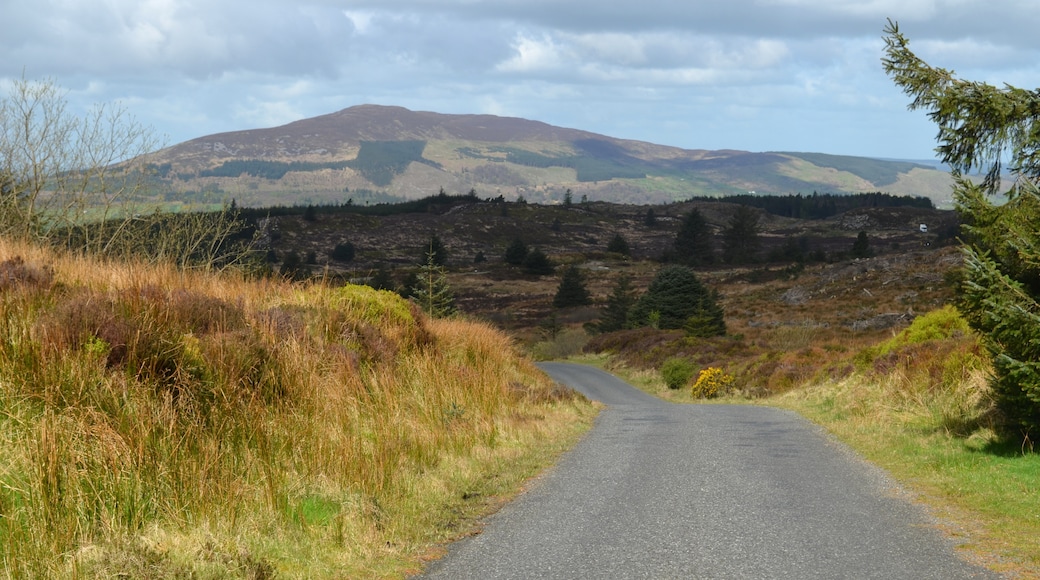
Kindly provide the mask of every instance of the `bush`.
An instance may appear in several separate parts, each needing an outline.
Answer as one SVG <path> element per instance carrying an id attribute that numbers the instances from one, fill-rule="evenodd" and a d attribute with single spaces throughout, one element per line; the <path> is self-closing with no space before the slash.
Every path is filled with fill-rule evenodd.
<path id="1" fill-rule="evenodd" d="M 692 362 L 685 358 L 681 357 L 668 358 L 662 365 L 661 370 L 661 375 L 669 389 L 677 390 L 685 386 L 691 381 L 694 371 L 694 366 Z"/>
<path id="2" fill-rule="evenodd" d="M 709 367 L 700 371 L 698 378 L 692 387 L 692 396 L 696 398 L 712 398 L 727 390 L 733 381 L 733 377 L 723 372 L 722 369 L 715 367 Z"/>

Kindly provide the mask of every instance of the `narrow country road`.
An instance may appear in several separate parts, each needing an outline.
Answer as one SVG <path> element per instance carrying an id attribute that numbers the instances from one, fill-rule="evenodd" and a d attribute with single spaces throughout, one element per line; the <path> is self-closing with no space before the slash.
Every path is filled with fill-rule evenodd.
<path id="1" fill-rule="evenodd" d="M 996 574 L 963 562 L 922 510 L 901 496 L 900 488 L 879 470 L 862 461 L 793 413 L 755 406 L 674 405 L 645 394 L 604 371 L 579 365 L 548 363 L 541 366 L 552 378 L 608 405 L 587 437 L 519 498 L 489 519 L 483 533 L 453 544 L 445 558 L 430 565 L 424 579 L 574 579 L 578 578 L 715 579 L 923 579 L 999 578 Z"/>

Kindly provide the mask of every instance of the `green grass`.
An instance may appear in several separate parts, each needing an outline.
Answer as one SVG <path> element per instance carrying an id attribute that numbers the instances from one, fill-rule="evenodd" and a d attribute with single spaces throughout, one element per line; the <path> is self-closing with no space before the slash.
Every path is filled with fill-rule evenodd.
<path id="1" fill-rule="evenodd" d="M 1040 534 L 1040 495 L 1036 491 L 1040 476 L 1040 455 L 1019 444 L 997 442 L 991 431 L 980 427 L 967 436 L 952 433 L 944 423 L 948 414 L 943 397 L 906 399 L 900 404 L 891 404 L 900 398 L 891 391 L 893 385 L 879 385 L 876 381 L 862 377 L 855 377 L 839 383 L 825 383 L 770 399 L 764 403 L 791 409 L 820 424 L 867 459 L 883 468 L 908 487 L 945 522 L 944 529 L 970 557 L 994 569 L 1015 574 L 1020 578 L 1040 578 L 1040 548 L 1035 540 Z"/>

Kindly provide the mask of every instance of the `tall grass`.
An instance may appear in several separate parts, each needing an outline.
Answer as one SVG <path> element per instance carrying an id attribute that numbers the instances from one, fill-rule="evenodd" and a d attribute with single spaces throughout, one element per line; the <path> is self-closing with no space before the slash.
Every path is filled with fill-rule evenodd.
<path id="1" fill-rule="evenodd" d="M 449 538 L 473 499 L 497 492 L 486 480 L 506 461 L 533 471 L 548 442 L 574 435 L 588 420 L 589 406 L 553 384 L 517 354 L 508 338 L 481 323 L 429 320 L 395 295 L 362 287 L 303 286 L 61 256 L 37 248 L 0 242 L 0 556 L 7 577 L 263 577 L 393 576 L 417 567 L 431 544 Z"/>

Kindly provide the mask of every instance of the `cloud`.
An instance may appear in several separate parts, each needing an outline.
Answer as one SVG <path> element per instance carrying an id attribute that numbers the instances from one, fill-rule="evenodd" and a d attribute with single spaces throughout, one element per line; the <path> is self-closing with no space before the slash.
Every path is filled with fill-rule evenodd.
<path id="1" fill-rule="evenodd" d="M 922 57 L 974 78 L 1035 84 L 1040 57 L 1032 39 L 1040 19 L 1030 0 L 1001 0 L 998 12 L 989 0 L 732 0 L 609 2 L 586 0 L 89 0 L 0 0 L 6 26 L 0 38 L 0 79 L 52 77 L 67 87 L 77 103 L 117 100 L 139 107 L 138 113 L 178 141 L 214 132 L 277 124 L 367 102 L 452 113 L 495 112 L 668 144 L 699 147 L 710 141 L 748 149 L 783 138 L 813 139 L 797 127 L 822 127 L 821 144 L 847 135 L 847 149 L 931 148 L 934 129 L 917 138 L 867 144 L 857 134 L 880 133 L 882 125 L 896 132 L 907 124 L 905 97 L 880 70 L 882 30 L 888 17 L 898 21 Z"/>

